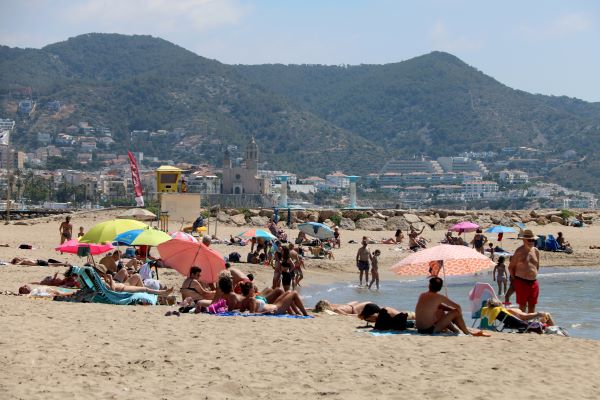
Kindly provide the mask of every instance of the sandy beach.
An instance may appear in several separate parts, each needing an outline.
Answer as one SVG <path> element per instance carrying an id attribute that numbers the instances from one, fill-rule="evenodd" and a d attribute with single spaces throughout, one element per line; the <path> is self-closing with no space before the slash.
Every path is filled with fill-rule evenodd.
<path id="1" fill-rule="evenodd" d="M 544 335 L 495 333 L 491 338 L 398 335 L 375 337 L 356 329 L 363 323 L 356 318 L 325 315 L 303 320 L 262 317 L 220 317 L 205 315 L 163 316 L 171 307 L 160 306 L 152 307 L 61 303 L 5 294 L 0 296 L 0 325 L 3 333 L 0 339 L 0 392 L 5 399 L 111 398 L 137 399 L 142 396 L 160 399 L 198 398 L 215 399 L 328 399 L 399 398 L 537 399 L 544 398 L 595 399 L 600 388 L 600 341 Z M 0 246 L 0 260 L 8 261 L 17 255 L 38 259 L 54 258 L 78 264 L 82 261 L 78 257 L 57 254 L 59 220 L 48 218 L 26 225 L 1 225 Z M 347 243 L 366 235 L 378 239 L 392 236 L 393 232 L 342 231 L 342 248 L 334 250 L 335 260 L 307 259 L 304 281 L 307 285 L 357 279 L 354 259 L 358 245 Z M 573 245 L 575 254 L 543 253 L 541 266 L 600 266 L 599 251 L 588 247 L 599 243 L 600 226 L 574 228 L 551 224 L 533 228 L 537 234 L 562 232 Z M 0 266 L 0 292 L 16 291 L 21 284 L 37 281 L 65 268 L 14 266 Z M 382 249 L 380 268 L 382 280 L 396 279 L 388 268 L 409 253 L 391 245 L 375 244 L 370 249 Z M 92 226 L 115 215 L 116 211 L 72 215 L 74 228 Z M 255 273 L 261 288 L 271 282 L 271 269 L 263 266 L 237 264 L 241 270 Z M 171 270 L 160 270 L 160 280 L 178 289 L 184 277 Z M 218 237 L 225 238 L 243 231 L 240 227 L 218 226 Z M 237 250 L 245 258 L 248 248 L 214 245 L 223 255 Z M 434 243 L 442 238 L 444 231 L 431 231 L 425 236 Z M 512 251 L 519 243 L 508 235 L 502 245 Z M 22 243 L 33 244 L 33 250 L 16 249 Z"/>

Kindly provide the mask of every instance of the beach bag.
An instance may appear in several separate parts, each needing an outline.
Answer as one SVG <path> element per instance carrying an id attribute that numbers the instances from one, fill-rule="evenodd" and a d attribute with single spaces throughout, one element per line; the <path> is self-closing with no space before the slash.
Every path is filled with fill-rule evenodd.
<path id="1" fill-rule="evenodd" d="M 229 254 L 228 259 L 230 262 L 234 262 L 236 263 L 240 262 L 241 256 L 238 252 L 233 252 Z"/>
<path id="2" fill-rule="evenodd" d="M 26 244 L 21 244 L 20 246 L 19 244 L 19 249 L 32 249 L 32 245 Z"/>

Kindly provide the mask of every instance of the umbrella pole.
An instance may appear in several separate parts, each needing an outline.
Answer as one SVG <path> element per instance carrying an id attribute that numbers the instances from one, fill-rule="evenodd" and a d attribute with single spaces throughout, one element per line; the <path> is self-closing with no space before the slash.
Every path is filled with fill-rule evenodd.
<path id="1" fill-rule="evenodd" d="M 444 281 L 446 284 L 444 285 L 446 297 L 448 297 L 448 293 L 446 277 L 445 268 L 444 262 L 442 260 L 442 268 L 444 277 Z"/>

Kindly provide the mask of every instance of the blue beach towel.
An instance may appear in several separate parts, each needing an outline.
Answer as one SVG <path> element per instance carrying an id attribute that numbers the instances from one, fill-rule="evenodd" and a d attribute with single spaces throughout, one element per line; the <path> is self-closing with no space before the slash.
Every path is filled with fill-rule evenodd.
<path id="1" fill-rule="evenodd" d="M 91 267 L 73 267 L 73 272 L 78 275 L 82 284 L 82 289 L 86 289 L 93 292 L 92 302 L 97 303 L 124 305 L 138 304 L 143 305 L 156 305 L 157 301 L 157 296 L 153 294 L 143 293 L 138 293 L 116 292 L 108 289 L 102 281 L 99 275 Z"/>

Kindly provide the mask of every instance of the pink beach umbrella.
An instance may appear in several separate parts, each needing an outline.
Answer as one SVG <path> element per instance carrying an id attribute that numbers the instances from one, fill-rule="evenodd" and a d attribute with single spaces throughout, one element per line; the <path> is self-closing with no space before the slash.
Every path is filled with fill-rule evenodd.
<path id="1" fill-rule="evenodd" d="M 225 269 L 225 261 L 221 254 L 215 250 L 206 246 L 200 242 L 192 242 L 178 239 L 174 239 L 169 241 L 159 244 L 157 248 L 165 265 L 174 269 L 183 275 L 188 276 L 192 266 L 198 266 L 202 269 L 200 280 L 206 283 L 213 283 L 218 279 L 218 274 Z"/>
<path id="2" fill-rule="evenodd" d="M 170 233 L 170 236 L 174 239 L 175 239 L 192 242 L 198 242 L 198 240 L 193 236 L 187 233 L 179 231 L 174 232 Z"/>
<path id="3" fill-rule="evenodd" d="M 475 273 L 492 267 L 496 264 L 486 256 L 470 248 L 465 246 L 441 244 L 412 254 L 402 260 L 390 269 L 399 275 L 414 276 L 422 276 L 437 275 L 441 267 L 444 271 L 444 275 L 463 275 Z"/>
<path id="4" fill-rule="evenodd" d="M 477 230 L 480 226 L 472 222 L 468 221 L 464 221 L 453 225 L 450 229 L 449 227 L 449 231 L 453 231 L 461 233 L 469 232 L 473 232 Z"/>
<path id="5" fill-rule="evenodd" d="M 72 239 L 65 242 L 60 246 L 54 249 L 62 253 L 78 254 L 80 248 L 89 248 L 89 254 L 94 255 L 98 255 L 109 251 L 113 249 L 113 245 L 109 243 L 107 244 L 81 243 L 76 239 Z"/>

